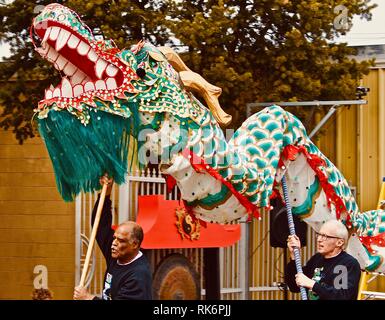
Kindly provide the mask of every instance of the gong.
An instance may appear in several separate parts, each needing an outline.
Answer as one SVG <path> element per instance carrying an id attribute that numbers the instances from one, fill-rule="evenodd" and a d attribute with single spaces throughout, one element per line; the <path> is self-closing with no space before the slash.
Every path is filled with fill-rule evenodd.
<path id="1" fill-rule="evenodd" d="M 154 299 L 159 300 L 199 300 L 201 295 L 200 278 L 193 265 L 186 257 L 180 254 L 172 254 L 161 261 L 155 272 L 153 281 Z"/>

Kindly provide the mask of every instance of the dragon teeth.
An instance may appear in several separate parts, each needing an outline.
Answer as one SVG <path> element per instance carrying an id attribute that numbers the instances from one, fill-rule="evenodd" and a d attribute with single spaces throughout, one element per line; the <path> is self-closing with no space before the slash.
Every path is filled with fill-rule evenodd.
<path id="1" fill-rule="evenodd" d="M 86 75 L 86 76 L 82 81 L 82 83 L 83 85 L 88 82 L 92 80 Z"/>
<path id="2" fill-rule="evenodd" d="M 86 74 L 84 74 L 79 68 L 71 78 L 72 83 L 75 84 L 79 84 L 87 77 Z"/>
<path id="3" fill-rule="evenodd" d="M 117 84 L 115 78 L 108 78 L 106 81 L 102 80 L 97 80 L 94 84 L 82 71 L 78 70 L 75 72 L 76 76 L 69 79 L 66 77 L 63 78 L 61 84 L 55 89 L 51 84 L 50 88 L 45 90 L 45 99 L 49 99 L 57 97 L 70 98 L 77 97 L 88 91 L 103 90 L 112 90 L 117 88 Z M 84 84 L 80 83 L 74 84 L 74 77 L 76 82 L 81 80 L 78 80 L 84 76 L 83 81 Z"/>
<path id="4" fill-rule="evenodd" d="M 61 28 L 60 33 L 57 39 L 55 47 L 56 51 L 59 51 L 64 47 L 68 40 L 71 35 L 67 30 L 62 29 Z"/>
<path id="5" fill-rule="evenodd" d="M 74 86 L 73 89 L 74 96 L 76 97 L 84 93 L 84 90 L 82 85 L 80 84 L 78 84 Z"/>
<path id="6" fill-rule="evenodd" d="M 117 74 L 118 70 L 118 68 L 111 64 L 107 66 L 106 71 L 107 75 L 111 77 L 113 77 Z"/>
<path id="7" fill-rule="evenodd" d="M 72 77 L 75 73 L 77 71 L 77 67 L 70 62 L 68 62 L 64 68 L 63 71 L 67 76 Z"/>
<path id="8" fill-rule="evenodd" d="M 45 99 L 51 99 L 52 97 L 52 90 L 48 89 L 47 91 L 46 89 L 45 95 Z"/>
<path id="9" fill-rule="evenodd" d="M 113 78 L 108 78 L 106 82 L 107 88 L 107 89 L 112 90 L 117 88 L 116 80 Z"/>
<path id="10" fill-rule="evenodd" d="M 47 53 L 47 59 L 51 61 L 51 62 L 55 62 L 57 58 L 59 55 L 59 54 L 54 48 L 50 47 L 48 52 Z"/>
<path id="11" fill-rule="evenodd" d="M 56 63 L 57 67 L 59 70 L 63 70 L 65 66 L 68 62 L 68 60 L 62 56 L 61 55 L 57 58 Z"/>
<path id="12" fill-rule="evenodd" d="M 98 56 L 94 50 L 92 49 L 91 49 L 88 54 L 88 56 L 87 54 L 89 60 L 93 62 L 96 62 L 98 58 Z"/>
<path id="13" fill-rule="evenodd" d="M 52 27 L 49 37 L 51 40 L 55 41 L 57 38 L 59 34 L 60 28 L 58 27 Z"/>
<path id="14" fill-rule="evenodd" d="M 93 82 L 87 82 L 84 86 L 84 90 L 87 91 L 93 91 L 95 90 L 95 86 Z"/>
<path id="15" fill-rule="evenodd" d="M 52 29 L 52 27 L 49 27 L 45 32 L 44 37 L 42 41 L 42 43 L 46 43 L 47 40 L 49 36 Z"/>
<path id="16" fill-rule="evenodd" d="M 71 35 L 68 41 L 68 47 L 72 49 L 75 49 L 79 43 L 80 41 L 80 39 L 74 35 Z"/>
<path id="17" fill-rule="evenodd" d="M 65 29 L 54 26 L 46 29 L 40 48 L 36 49 L 40 54 L 54 64 L 55 68 L 62 72 L 66 75 L 59 86 L 55 88 L 51 85 L 45 92 L 45 99 L 60 98 L 58 97 L 69 98 L 78 97 L 85 93 L 100 90 L 113 90 L 117 88 L 117 82 L 114 77 L 118 74 L 119 70 L 116 66 L 99 57 L 95 50 L 86 42 L 82 40 Z M 88 58 L 89 62 L 94 63 L 94 67 L 95 75 L 89 76 L 59 53 L 66 45 L 71 49 L 76 50 L 79 55 Z M 92 80 L 96 75 L 97 79 Z"/>
<path id="18" fill-rule="evenodd" d="M 77 48 L 77 51 L 80 55 L 85 56 L 88 52 L 90 50 L 90 46 L 86 43 L 82 41 L 81 41 Z"/>
<path id="19" fill-rule="evenodd" d="M 53 92 L 52 98 L 53 97 L 60 97 L 61 96 L 61 92 L 59 88 L 56 88 Z"/>
<path id="20" fill-rule="evenodd" d="M 102 79 L 102 76 L 107 66 L 107 62 L 104 60 L 100 58 L 97 62 L 95 66 L 95 68 L 96 74 L 99 79 Z"/>
<path id="21" fill-rule="evenodd" d="M 61 88 L 61 92 L 63 97 L 73 97 L 73 92 L 72 87 L 70 82 L 67 78 L 63 78 Z"/>
<path id="22" fill-rule="evenodd" d="M 96 80 L 95 86 L 96 90 L 105 90 L 106 88 L 106 83 L 102 80 L 98 80 L 97 82 Z"/>

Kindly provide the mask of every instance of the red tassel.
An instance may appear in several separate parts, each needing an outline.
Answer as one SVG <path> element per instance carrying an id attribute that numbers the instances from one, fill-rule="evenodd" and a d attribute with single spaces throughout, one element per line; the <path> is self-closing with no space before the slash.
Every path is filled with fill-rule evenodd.
<path id="1" fill-rule="evenodd" d="M 381 233 L 376 236 L 371 236 L 373 237 L 367 236 L 363 236 L 359 237 L 360 240 L 363 244 L 368 250 L 371 254 L 375 254 L 377 252 L 370 246 L 374 245 L 382 247 L 385 247 L 385 233 Z"/>
<path id="2" fill-rule="evenodd" d="M 293 145 L 289 145 L 285 147 L 282 153 L 285 158 L 292 161 L 293 160 L 295 160 L 297 155 L 299 151 L 299 147 L 297 147 Z"/>
<path id="3" fill-rule="evenodd" d="M 176 184 L 176 180 L 170 175 L 166 175 L 165 177 L 166 181 L 167 193 L 170 193 Z"/>

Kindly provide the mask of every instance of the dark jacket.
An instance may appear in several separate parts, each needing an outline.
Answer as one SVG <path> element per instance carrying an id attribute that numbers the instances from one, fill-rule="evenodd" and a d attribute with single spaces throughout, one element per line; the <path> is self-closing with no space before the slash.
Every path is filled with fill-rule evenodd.
<path id="1" fill-rule="evenodd" d="M 112 222 L 111 203 L 110 197 L 106 196 L 102 212 L 96 237 L 97 242 L 106 260 L 107 268 L 104 278 L 104 285 L 102 299 L 107 300 L 148 300 L 152 299 L 152 278 L 149 263 L 144 255 L 132 262 L 126 265 L 119 265 L 116 259 L 111 258 L 111 248 L 114 232 L 111 227 Z M 91 224 L 94 224 L 95 217 L 99 201 L 99 197 L 93 209 Z"/>
<path id="2" fill-rule="evenodd" d="M 357 299 L 358 289 L 361 272 L 359 263 L 356 259 L 344 251 L 341 252 L 341 253 L 334 257 L 326 259 L 322 255 L 318 253 L 311 257 L 307 264 L 303 267 L 303 271 L 306 276 L 316 281 L 312 289 L 307 291 L 310 300 L 353 300 Z M 296 270 L 295 263 L 293 260 L 287 264 L 285 272 L 285 281 L 291 292 L 299 292 L 299 288 L 296 284 L 295 280 Z"/>

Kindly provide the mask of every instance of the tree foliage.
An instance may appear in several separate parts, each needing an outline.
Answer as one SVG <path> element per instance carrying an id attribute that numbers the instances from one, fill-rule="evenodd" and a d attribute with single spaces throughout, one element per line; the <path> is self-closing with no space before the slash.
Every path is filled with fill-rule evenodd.
<path id="1" fill-rule="evenodd" d="M 365 0 L 253 0 L 194 0 L 190 1 L 160 0 L 111 1 L 101 0 L 82 1 L 70 0 L 59 2 L 75 10 L 97 35 L 113 39 L 120 48 L 128 47 L 144 37 L 156 45 L 170 45 L 180 52 L 187 65 L 193 70 L 203 75 L 207 80 L 223 89 L 220 102 L 224 109 L 234 117 L 234 128 L 245 119 L 245 107 L 247 103 L 257 101 L 282 101 L 354 99 L 359 79 L 368 72 L 371 61 L 358 62 L 353 58 L 354 50 L 345 44 L 337 44 L 332 41 L 347 30 L 336 28 L 340 14 L 333 9 L 338 5 L 344 5 L 347 22 L 351 22 L 354 14 L 366 19 L 371 19 L 370 10 L 374 7 Z M 40 6 L 47 5 L 49 1 L 36 1 L 17 0 L 0 6 L 0 40 L 11 45 L 13 55 L 0 65 L 0 104 L 4 106 L 0 127 L 13 130 L 20 142 L 34 135 L 31 120 L 34 108 L 48 85 L 59 81 L 57 72 L 34 52 L 29 36 L 29 27 Z"/>

